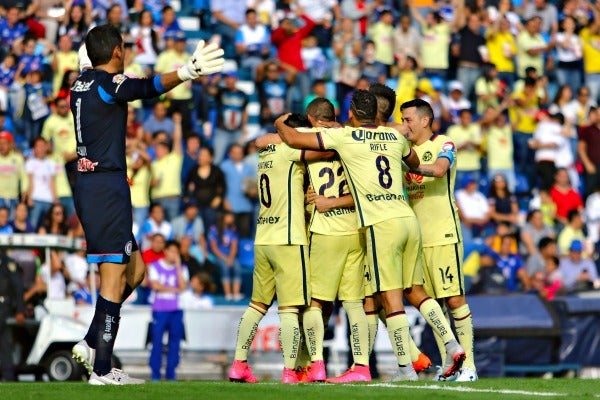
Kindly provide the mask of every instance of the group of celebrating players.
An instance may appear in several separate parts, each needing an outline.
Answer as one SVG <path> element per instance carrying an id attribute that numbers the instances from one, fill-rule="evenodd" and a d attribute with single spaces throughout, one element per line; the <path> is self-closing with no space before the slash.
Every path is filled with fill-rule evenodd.
<path id="1" fill-rule="evenodd" d="M 260 321 L 276 298 L 280 317 L 280 340 L 284 362 L 282 383 L 323 382 L 341 383 L 371 380 L 368 364 L 380 316 L 386 326 L 399 366 L 393 381 L 418 380 L 417 372 L 431 364 L 411 340 L 403 298 L 419 310 L 433 330 L 444 362 L 439 372 L 439 380 L 477 381 L 473 355 L 473 330 L 470 310 L 465 300 L 461 265 L 463 248 L 454 192 L 456 147 L 450 140 L 432 134 L 433 111 L 427 101 L 413 100 L 401 105 L 403 125 L 387 126 L 397 99 L 392 89 L 374 83 L 369 90 L 356 90 L 351 102 L 349 127 L 336 125 L 333 105 L 327 99 L 316 99 L 307 107 L 307 116 L 283 115 L 274 123 L 278 133 L 259 138 L 258 186 L 260 205 L 255 242 L 255 264 L 252 301 L 240 320 L 235 358 L 229 377 L 232 381 L 257 382 L 246 360 Z M 144 80 L 124 76 L 124 51 L 121 33 L 110 25 L 100 25 L 89 31 L 79 55 L 82 72 L 72 90 L 71 101 L 76 129 L 79 172 L 74 196 L 77 211 L 86 235 L 88 262 L 98 262 L 101 282 L 95 313 L 85 338 L 74 346 L 72 355 L 90 371 L 90 385 L 123 385 L 144 383 L 111 366 L 111 357 L 119 326 L 121 304 L 143 280 L 145 268 L 133 236 L 130 191 L 127 181 L 124 145 L 128 101 L 158 96 L 183 82 L 223 70 L 223 50 L 201 41 L 187 63 L 175 71 Z M 349 319 L 354 366 L 341 375 L 327 380 L 323 354 L 324 327 L 335 299 L 340 299 Z M 454 320 L 456 338 L 441 307 L 448 307 Z M 312 210 L 308 224 L 305 217 L 306 202 Z"/>
<path id="2" fill-rule="evenodd" d="M 334 107 L 327 99 L 317 98 L 306 109 L 307 116 L 283 115 L 274 123 L 278 133 L 264 136 L 256 140 L 259 149 L 258 184 L 260 207 L 255 244 L 255 267 L 251 302 L 240 321 L 235 355 L 229 376 L 231 382 L 258 382 L 247 362 L 248 353 L 259 323 L 276 298 L 280 319 L 280 340 L 284 364 L 282 383 L 315 382 L 343 383 L 372 380 L 368 365 L 380 317 L 386 326 L 399 368 L 390 381 L 418 380 L 417 373 L 432 365 L 415 345 L 409 333 L 409 323 L 403 307 L 403 298 L 419 310 L 433 331 L 444 363 L 437 375 L 438 380 L 474 381 L 478 379 L 473 357 L 473 330 L 471 313 L 465 299 L 462 267 L 463 247 L 458 213 L 453 194 L 456 171 L 454 144 L 446 138 L 432 134 L 433 111 L 427 102 L 416 99 L 400 105 L 404 124 L 387 124 L 394 109 L 396 97 L 393 89 L 374 83 L 369 90 L 356 90 L 352 97 L 348 126 L 340 127 L 335 121 Z M 323 355 L 324 331 L 335 299 L 341 301 L 349 320 L 353 366 L 341 375 L 327 379 Z M 454 320 L 455 335 L 442 308 L 447 306 Z"/>

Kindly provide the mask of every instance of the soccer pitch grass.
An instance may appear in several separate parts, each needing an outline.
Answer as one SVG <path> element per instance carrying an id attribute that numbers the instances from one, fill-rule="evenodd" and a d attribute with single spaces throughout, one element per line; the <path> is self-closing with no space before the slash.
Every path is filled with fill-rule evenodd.
<path id="1" fill-rule="evenodd" d="M 20 383 L 0 384 L 0 395 L 2 399 L 18 400 L 22 399 L 41 400 L 93 400 L 100 399 L 121 400 L 146 400 L 157 399 L 180 400 L 190 399 L 241 400 L 340 400 L 367 399 L 451 400 L 490 399 L 496 400 L 537 399 L 587 399 L 600 398 L 600 385 L 598 380 L 571 379 L 532 379 L 505 378 L 503 379 L 485 379 L 471 383 L 431 382 L 423 381 L 392 384 L 380 383 L 344 385 L 316 384 L 285 385 L 277 383 L 237 384 L 220 381 L 190 381 L 153 383 L 137 386 L 92 386 L 85 383 Z"/>

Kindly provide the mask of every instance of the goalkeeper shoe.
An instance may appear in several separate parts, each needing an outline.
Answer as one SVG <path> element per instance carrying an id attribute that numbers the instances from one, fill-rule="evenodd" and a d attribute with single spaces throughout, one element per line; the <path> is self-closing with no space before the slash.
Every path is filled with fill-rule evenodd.
<path id="1" fill-rule="evenodd" d="M 143 384 L 145 380 L 130 377 L 130 376 L 119 369 L 113 368 L 110 372 L 105 375 L 99 376 L 93 371 L 88 382 L 89 384 L 94 385 L 134 385 Z"/>
<path id="2" fill-rule="evenodd" d="M 234 360 L 234 361 L 229 373 L 229 380 L 232 382 L 258 383 L 258 379 L 254 376 L 250 367 L 246 361 Z"/>
<path id="3" fill-rule="evenodd" d="M 363 382 L 368 382 L 372 381 L 370 371 L 368 366 L 359 365 L 355 365 L 349 369 L 345 372 L 338 376 L 327 380 L 328 383 L 340 383 Z"/>
<path id="4" fill-rule="evenodd" d="M 93 366 L 95 359 L 95 354 L 96 350 L 91 348 L 85 340 L 82 340 L 73 346 L 72 351 L 72 357 L 87 370 L 88 374 L 92 374 L 93 370 Z"/>

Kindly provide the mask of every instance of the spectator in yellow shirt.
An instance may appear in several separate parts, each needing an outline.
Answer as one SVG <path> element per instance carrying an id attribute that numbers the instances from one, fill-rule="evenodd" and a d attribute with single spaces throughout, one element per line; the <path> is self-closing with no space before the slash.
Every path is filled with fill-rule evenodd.
<path id="1" fill-rule="evenodd" d="M 490 63 L 494 64 L 498 72 L 498 78 L 511 88 L 515 79 L 515 72 L 514 57 L 516 54 L 516 48 L 515 39 L 511 31 L 511 24 L 507 17 L 497 18 L 485 34 Z"/>
<path id="2" fill-rule="evenodd" d="M 527 177 L 530 187 L 533 187 L 534 179 L 533 168 L 531 168 L 531 163 L 534 158 L 534 151 L 528 146 L 528 141 L 533 138 L 533 134 L 537 124 L 536 117 L 540 109 L 541 100 L 538 93 L 537 86 L 537 82 L 534 78 L 528 77 L 524 79 L 524 88 L 520 91 L 514 92 L 512 96 L 513 104 L 509 111 L 510 120 L 514 130 L 515 166 L 516 172 Z"/>
<path id="3" fill-rule="evenodd" d="M 4 207 L 10 209 L 10 219 L 14 218 L 14 211 L 20 197 L 25 198 L 28 186 L 28 180 L 24 168 L 24 160 L 22 155 L 13 149 L 14 142 L 13 135 L 7 131 L 2 131 L 0 134 L 0 207 Z"/>

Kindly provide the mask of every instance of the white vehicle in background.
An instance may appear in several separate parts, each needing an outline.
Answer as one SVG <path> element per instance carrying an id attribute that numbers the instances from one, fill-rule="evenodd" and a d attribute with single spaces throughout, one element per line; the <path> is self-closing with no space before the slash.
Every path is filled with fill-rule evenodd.
<path id="1" fill-rule="evenodd" d="M 88 378 L 85 369 L 72 358 L 71 349 L 87 332 L 88 325 L 76 317 L 78 313 L 72 298 L 64 300 L 46 300 L 42 306 L 36 306 L 35 319 L 27 319 L 24 326 L 17 326 L 14 318 L 8 320 L 8 325 L 12 330 L 13 344 L 13 357 L 17 375 L 31 374 L 35 375 L 36 380 L 42 379 L 45 374 L 50 381 L 82 380 Z M 75 239 L 63 236 L 51 235 L 18 234 L 10 235 L 2 234 L 0 238 L 0 247 L 10 249 L 44 249 L 48 258 L 50 249 L 73 251 L 83 249 L 84 243 L 81 239 Z M 120 367 L 120 361 L 115 356 L 113 363 L 115 367 Z"/>

